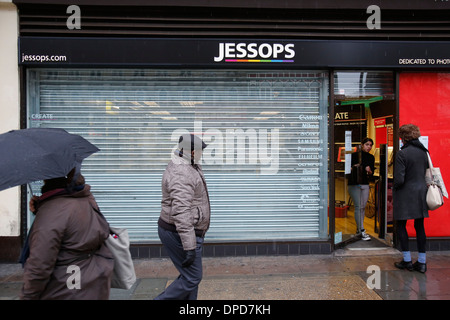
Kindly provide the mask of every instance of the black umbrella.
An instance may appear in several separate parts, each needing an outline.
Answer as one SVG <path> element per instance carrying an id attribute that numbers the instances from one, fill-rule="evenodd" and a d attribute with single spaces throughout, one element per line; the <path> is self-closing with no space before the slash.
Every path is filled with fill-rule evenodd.
<path id="1" fill-rule="evenodd" d="M 62 177 L 66 176 L 73 168 L 80 166 L 83 159 L 100 150 L 81 136 L 69 133 L 63 129 L 49 128 L 29 128 L 31 129 L 14 130 L 0 135 L 0 191 L 12 187 L 40 180 Z"/>

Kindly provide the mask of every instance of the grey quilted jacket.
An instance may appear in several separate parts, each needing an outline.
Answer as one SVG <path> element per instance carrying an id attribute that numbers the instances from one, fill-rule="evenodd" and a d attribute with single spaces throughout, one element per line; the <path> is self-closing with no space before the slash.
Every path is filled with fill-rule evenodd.
<path id="1" fill-rule="evenodd" d="M 184 250 L 192 250 L 196 248 L 196 236 L 204 236 L 210 225 L 210 205 L 209 196 L 205 179 L 201 167 L 191 165 L 190 161 L 177 156 L 173 156 L 164 173 L 162 179 L 162 196 L 160 220 L 170 225 L 174 225 L 181 239 Z"/>

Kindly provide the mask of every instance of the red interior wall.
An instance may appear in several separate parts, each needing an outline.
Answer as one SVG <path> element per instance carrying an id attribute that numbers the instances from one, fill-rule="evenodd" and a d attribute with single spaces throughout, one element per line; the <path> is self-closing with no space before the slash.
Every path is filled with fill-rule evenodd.
<path id="1" fill-rule="evenodd" d="M 428 147 L 434 166 L 440 168 L 447 190 L 450 190 L 450 73 L 404 73 L 400 75 L 399 92 L 399 125 L 411 123 L 418 125 L 421 131 L 421 135 L 430 137 Z M 427 237 L 437 237 L 450 236 L 450 199 L 444 198 L 444 206 L 434 211 L 429 211 L 430 218 L 425 219 L 425 228 Z M 415 236 L 415 233 L 412 221 L 408 221 L 408 232 L 410 236 Z"/>

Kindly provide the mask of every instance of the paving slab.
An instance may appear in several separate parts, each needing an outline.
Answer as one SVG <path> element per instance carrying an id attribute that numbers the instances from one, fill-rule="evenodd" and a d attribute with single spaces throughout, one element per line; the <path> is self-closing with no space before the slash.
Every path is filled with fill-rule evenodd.
<path id="1" fill-rule="evenodd" d="M 357 275 L 332 274 L 327 276 L 321 275 L 295 275 L 273 276 L 256 276 L 241 278 L 209 278 L 202 281 L 199 287 L 199 300 L 382 300 L 382 298 L 375 292 L 367 287 L 362 278 Z"/>

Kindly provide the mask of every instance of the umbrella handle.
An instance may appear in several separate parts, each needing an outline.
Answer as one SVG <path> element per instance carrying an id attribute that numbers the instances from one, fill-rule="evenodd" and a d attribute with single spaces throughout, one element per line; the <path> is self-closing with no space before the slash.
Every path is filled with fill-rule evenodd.
<path id="1" fill-rule="evenodd" d="M 28 183 L 27 185 L 31 194 L 31 197 L 35 196 L 34 195 L 30 184 Z"/>

